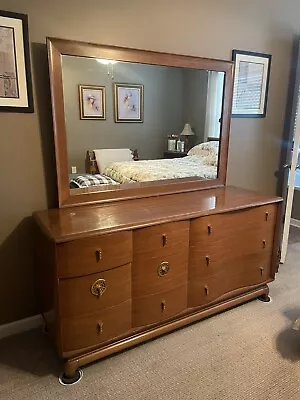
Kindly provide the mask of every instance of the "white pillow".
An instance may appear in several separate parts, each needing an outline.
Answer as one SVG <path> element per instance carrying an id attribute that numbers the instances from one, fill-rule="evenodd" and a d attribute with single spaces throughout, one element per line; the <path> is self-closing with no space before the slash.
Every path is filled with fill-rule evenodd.
<path id="1" fill-rule="evenodd" d="M 94 152 L 98 167 L 100 174 L 104 172 L 105 168 L 112 164 L 112 163 L 122 161 L 120 162 L 129 161 L 133 161 L 131 149 L 95 149 Z"/>
<path id="2" fill-rule="evenodd" d="M 209 141 L 211 142 L 206 142 L 198 144 L 193 147 L 188 151 L 187 155 L 192 155 L 207 156 L 211 155 L 212 156 L 218 156 L 219 146 L 219 141 Z"/>
<path id="3" fill-rule="evenodd" d="M 218 166 L 218 156 L 217 154 L 213 155 L 215 154 L 210 154 L 208 155 L 203 157 L 203 163 L 207 165 Z"/>

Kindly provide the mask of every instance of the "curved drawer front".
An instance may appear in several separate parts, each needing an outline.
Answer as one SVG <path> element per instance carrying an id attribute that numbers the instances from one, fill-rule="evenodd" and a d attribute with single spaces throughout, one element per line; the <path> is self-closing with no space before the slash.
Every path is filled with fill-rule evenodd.
<path id="1" fill-rule="evenodd" d="M 141 256 L 134 258 L 134 261 L 132 265 L 132 297 L 138 297 L 145 296 L 168 290 L 182 285 L 187 282 L 188 252 L 188 247 L 183 248 L 177 248 L 172 255 L 165 256 L 157 255 L 157 251 L 154 258 L 152 253 L 147 257 Z"/>
<path id="2" fill-rule="evenodd" d="M 200 218 L 192 221 L 191 226 L 191 237 L 189 259 L 189 280 L 197 278 L 201 276 L 207 276 L 227 268 L 231 269 L 235 264 L 239 264 L 241 258 L 250 259 L 257 257 L 265 262 L 266 258 L 271 261 L 273 246 L 277 205 L 268 205 L 247 210 L 223 214 Z"/>
<path id="3" fill-rule="evenodd" d="M 89 275 L 82 277 L 64 279 L 59 281 L 59 309 L 60 315 L 64 317 L 69 316 L 81 315 L 98 311 L 121 303 L 131 298 L 131 263 L 127 265 L 96 274 Z"/>
<path id="4" fill-rule="evenodd" d="M 172 252 L 177 248 L 185 246 L 188 247 L 189 235 L 189 221 L 181 221 L 177 222 L 169 223 L 154 226 L 152 227 L 138 229 L 133 232 L 133 247 L 134 257 L 147 257 L 147 253 L 153 252 L 153 256 L 158 251 L 161 256 L 166 256 L 173 253 Z"/>
<path id="5" fill-rule="evenodd" d="M 65 352 L 77 350 L 106 342 L 124 334 L 131 329 L 131 302 L 130 300 L 117 306 L 103 310 L 101 312 L 80 317 L 64 318 L 61 319 L 61 327 L 63 342 L 63 351 Z"/>
<path id="6" fill-rule="evenodd" d="M 210 276 L 225 273 L 229 276 L 238 274 L 242 276 L 252 269 L 261 268 L 270 272 L 271 274 L 272 252 L 272 248 L 256 251 L 249 251 L 243 255 L 237 254 L 233 251 L 229 252 L 225 249 L 222 251 L 210 253 L 209 252 L 205 253 L 211 255 L 207 256 L 198 253 L 197 257 L 191 257 L 188 276 L 189 281 L 203 279 Z"/>
<path id="7" fill-rule="evenodd" d="M 155 295 L 132 299 L 132 312 L 133 326 L 136 327 L 144 325 L 147 325 L 159 322 L 169 318 L 183 311 L 187 308 L 187 285 L 183 285 L 174 289 L 164 292 Z"/>
<path id="8" fill-rule="evenodd" d="M 189 306 L 199 306 L 216 300 L 223 295 L 240 288 L 245 288 L 272 280 L 272 262 L 277 205 L 268 205 L 195 219 L 191 223 L 191 237 L 189 259 Z"/>
<path id="9" fill-rule="evenodd" d="M 272 204 L 258 207 L 220 214 L 212 215 L 195 219 L 191 221 L 190 234 L 190 243 L 191 249 L 205 245 L 204 252 L 222 246 L 225 251 L 234 251 L 244 255 L 251 248 L 249 241 L 251 241 L 252 248 L 256 247 L 260 249 L 264 246 L 269 248 L 272 247 L 276 220 L 277 205 Z M 234 237 L 235 241 L 232 240 Z"/>
<path id="10" fill-rule="evenodd" d="M 272 279 L 271 272 L 271 257 L 266 256 L 262 258 L 260 254 L 254 254 L 246 258 L 244 257 L 237 258 L 231 261 L 229 260 L 223 266 L 223 268 L 217 268 L 211 273 L 206 275 L 202 274 L 189 280 L 188 287 L 188 306 L 193 307 L 203 305 L 212 301 L 216 300 L 220 297 L 235 290 L 249 287 L 267 282 Z"/>
<path id="11" fill-rule="evenodd" d="M 124 231 L 110 234 L 75 240 L 70 242 L 62 243 L 57 246 L 58 275 L 60 278 L 75 277 L 94 273 L 106 270 L 132 262 L 132 231 Z"/>

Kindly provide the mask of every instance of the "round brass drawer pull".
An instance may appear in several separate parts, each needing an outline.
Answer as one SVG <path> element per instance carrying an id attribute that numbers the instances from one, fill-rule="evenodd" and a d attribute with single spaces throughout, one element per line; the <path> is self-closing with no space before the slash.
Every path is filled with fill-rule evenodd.
<path id="1" fill-rule="evenodd" d="M 167 262 L 162 262 L 159 266 L 157 272 L 159 277 L 162 277 L 166 275 L 169 271 L 170 267 L 169 268 L 169 263 Z"/>
<path id="2" fill-rule="evenodd" d="M 95 281 L 91 287 L 91 293 L 95 296 L 99 297 L 99 296 L 103 295 L 107 287 L 105 279 L 99 279 Z"/>

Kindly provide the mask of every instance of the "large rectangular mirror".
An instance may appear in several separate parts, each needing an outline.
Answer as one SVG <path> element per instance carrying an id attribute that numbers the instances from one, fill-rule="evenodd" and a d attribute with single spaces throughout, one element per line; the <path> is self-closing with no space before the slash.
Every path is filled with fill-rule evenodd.
<path id="1" fill-rule="evenodd" d="M 48 39 L 52 99 L 54 120 L 59 196 L 60 206 L 97 201 L 103 201 L 179 192 L 224 185 L 226 174 L 228 138 L 232 91 L 232 63 L 230 62 L 112 47 L 72 42 L 56 39 Z"/>

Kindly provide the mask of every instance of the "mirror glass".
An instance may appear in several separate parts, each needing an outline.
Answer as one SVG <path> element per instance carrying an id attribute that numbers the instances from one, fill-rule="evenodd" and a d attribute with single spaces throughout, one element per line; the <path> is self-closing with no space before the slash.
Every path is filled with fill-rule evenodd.
<path id="1" fill-rule="evenodd" d="M 66 126 L 69 179 L 71 194 L 77 190 L 89 187 L 89 191 L 108 190 L 144 182 L 152 182 L 185 178 L 209 180 L 218 178 L 218 167 L 225 72 L 213 71 L 115 61 L 111 60 L 62 55 L 62 74 L 65 122 Z"/>

